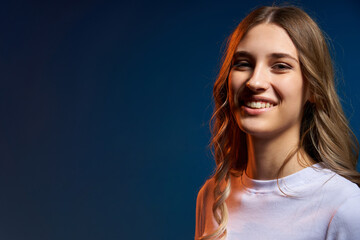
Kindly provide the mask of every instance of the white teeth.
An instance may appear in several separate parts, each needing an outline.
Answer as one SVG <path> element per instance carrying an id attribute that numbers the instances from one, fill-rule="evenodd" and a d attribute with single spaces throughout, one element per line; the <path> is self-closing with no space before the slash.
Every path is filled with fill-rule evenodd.
<path id="1" fill-rule="evenodd" d="M 249 108 L 254 108 L 258 109 L 263 108 L 268 108 L 273 107 L 273 104 L 272 104 L 268 102 L 264 103 L 266 102 L 261 102 L 262 101 L 258 102 L 246 102 L 246 106 L 251 107 Z"/>

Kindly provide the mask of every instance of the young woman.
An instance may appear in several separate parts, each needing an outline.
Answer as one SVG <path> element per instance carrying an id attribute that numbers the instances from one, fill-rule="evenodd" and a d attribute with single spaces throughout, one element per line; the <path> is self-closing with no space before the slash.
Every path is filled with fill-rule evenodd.
<path id="1" fill-rule="evenodd" d="M 356 170 L 358 151 L 358 142 L 349 127 L 334 86 L 334 76 L 331 59 L 325 39 L 317 24 L 301 9 L 294 7 L 261 7 L 250 13 L 238 26 L 229 39 L 227 50 L 221 70 L 214 86 L 215 111 L 213 117 L 213 135 L 212 142 L 217 168 L 212 178 L 207 181 L 199 192 L 197 202 L 195 239 L 292 239 L 360 239 L 360 175 Z"/>

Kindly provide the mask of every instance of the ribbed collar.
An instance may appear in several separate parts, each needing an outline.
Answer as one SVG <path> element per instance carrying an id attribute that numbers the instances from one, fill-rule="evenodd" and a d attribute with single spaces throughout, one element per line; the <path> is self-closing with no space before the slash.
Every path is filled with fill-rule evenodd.
<path id="1" fill-rule="evenodd" d="M 240 178 L 240 180 L 245 189 L 250 192 L 261 193 L 274 192 L 274 191 L 278 192 L 279 188 L 288 188 L 293 187 L 302 186 L 310 182 L 315 176 L 314 172 L 319 172 L 317 171 L 324 169 L 323 163 L 317 163 L 309 167 L 303 169 L 295 173 L 282 178 L 271 180 L 257 180 L 249 178 L 244 172 Z"/>

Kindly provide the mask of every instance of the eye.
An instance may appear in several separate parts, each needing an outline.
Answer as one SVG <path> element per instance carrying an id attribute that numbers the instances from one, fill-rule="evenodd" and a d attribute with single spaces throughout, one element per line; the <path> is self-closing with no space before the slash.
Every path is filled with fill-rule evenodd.
<path id="1" fill-rule="evenodd" d="M 290 64 L 282 63 L 277 63 L 273 65 L 272 68 L 273 70 L 278 71 L 286 71 L 292 69 L 292 66 L 288 65 Z"/>
<path id="2" fill-rule="evenodd" d="M 232 63 L 232 68 L 234 68 L 241 71 L 242 69 L 242 71 L 250 69 L 252 67 L 251 63 L 245 60 L 240 60 L 238 61 L 234 61 L 233 65 Z"/>

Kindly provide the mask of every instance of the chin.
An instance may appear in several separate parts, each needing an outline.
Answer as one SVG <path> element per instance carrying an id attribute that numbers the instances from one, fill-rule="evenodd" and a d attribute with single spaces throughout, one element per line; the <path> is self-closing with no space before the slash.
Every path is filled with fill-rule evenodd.
<path id="1" fill-rule="evenodd" d="M 242 127 L 242 131 L 244 132 L 248 135 L 261 138 L 268 138 L 274 135 L 274 132 L 272 131 L 261 129 L 243 129 Z"/>
<path id="2" fill-rule="evenodd" d="M 238 123 L 239 128 L 245 133 L 252 136 L 264 138 L 268 138 L 274 136 L 276 136 L 280 131 L 281 133 L 282 128 L 275 124 L 271 121 L 265 121 L 267 122 L 261 121 L 253 121 L 255 120 L 247 121 L 243 121 L 241 119 Z"/>
<path id="3" fill-rule="evenodd" d="M 272 124 L 266 119 L 244 119 L 238 118 L 237 121 L 238 125 L 243 132 L 250 134 L 255 134 L 266 133 L 273 130 L 274 124 Z"/>

